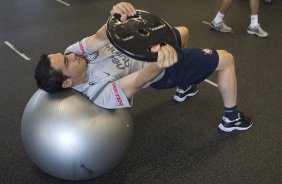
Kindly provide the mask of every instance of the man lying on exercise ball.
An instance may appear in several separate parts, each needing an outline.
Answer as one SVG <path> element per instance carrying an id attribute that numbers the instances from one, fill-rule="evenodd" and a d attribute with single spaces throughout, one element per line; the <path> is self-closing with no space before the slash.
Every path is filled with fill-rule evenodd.
<path id="1" fill-rule="evenodd" d="M 151 48 L 151 52 L 157 52 L 158 56 L 156 62 L 142 62 L 134 59 L 120 52 L 109 43 L 104 24 L 94 35 L 87 37 L 76 43 L 68 47 L 63 54 L 59 53 L 46 55 L 42 55 L 39 61 L 35 72 L 35 76 L 38 87 L 48 92 L 53 93 L 61 91 L 68 88 L 72 88 L 86 95 L 93 103 L 104 108 L 111 109 L 130 107 L 133 105 L 133 97 L 140 89 L 150 86 L 157 89 L 161 89 L 177 87 L 175 100 L 180 101 L 184 101 L 188 95 L 192 96 L 197 93 L 197 84 L 211 75 L 214 71 L 218 71 L 218 87 L 223 99 L 224 107 L 224 115 L 218 126 L 220 130 L 227 132 L 235 130 L 248 130 L 252 125 L 252 120 L 237 110 L 237 83 L 234 64 L 234 60 L 233 55 L 224 50 L 196 49 L 185 48 L 188 44 L 188 29 L 185 27 L 178 27 L 174 30 L 179 43 L 179 48 L 174 48 L 168 44 L 163 46 L 157 45 Z M 128 17 L 132 16 L 137 12 L 131 3 L 121 2 L 112 7 L 111 14 L 121 14 L 121 21 L 125 21 Z"/>

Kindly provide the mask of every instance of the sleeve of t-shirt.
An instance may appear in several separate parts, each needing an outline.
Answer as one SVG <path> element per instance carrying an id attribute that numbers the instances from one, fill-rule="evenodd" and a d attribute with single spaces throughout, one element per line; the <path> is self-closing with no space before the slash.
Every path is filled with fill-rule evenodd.
<path id="1" fill-rule="evenodd" d="M 122 89 L 119 84 L 119 81 L 114 81 L 116 82 L 109 82 L 103 85 L 105 86 L 101 88 L 99 92 L 97 92 L 96 90 L 95 95 L 91 95 L 91 90 L 87 90 L 89 91 L 87 95 L 92 102 L 101 107 L 108 109 L 114 109 L 130 107 L 132 106 L 132 98 L 130 99 L 128 99 L 126 95 Z"/>
<path id="2" fill-rule="evenodd" d="M 91 51 L 87 48 L 86 39 L 85 37 L 83 40 L 82 38 L 82 40 L 71 45 L 65 50 L 64 54 L 74 53 L 78 55 L 82 55 L 86 56 L 93 53 L 93 51 Z"/>

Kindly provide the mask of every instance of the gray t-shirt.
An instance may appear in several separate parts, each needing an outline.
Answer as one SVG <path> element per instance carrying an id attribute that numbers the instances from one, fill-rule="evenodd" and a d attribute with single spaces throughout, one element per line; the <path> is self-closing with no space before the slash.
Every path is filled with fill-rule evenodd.
<path id="1" fill-rule="evenodd" d="M 83 56 L 88 63 L 87 70 L 87 80 L 83 83 L 73 87 L 73 89 L 77 90 L 85 95 L 93 102 L 97 105 L 109 109 L 114 109 L 118 108 L 131 107 L 133 104 L 133 99 L 128 99 L 119 84 L 119 79 L 127 75 L 137 71 L 144 67 L 148 63 L 136 60 L 122 53 L 115 48 L 110 44 L 107 45 L 98 51 L 93 53 L 87 49 L 86 38 L 70 46 L 65 50 L 65 54 L 72 53 Z M 149 86 L 152 83 L 160 79 L 163 75 L 163 72 L 154 80 L 144 86 L 145 87 Z"/>

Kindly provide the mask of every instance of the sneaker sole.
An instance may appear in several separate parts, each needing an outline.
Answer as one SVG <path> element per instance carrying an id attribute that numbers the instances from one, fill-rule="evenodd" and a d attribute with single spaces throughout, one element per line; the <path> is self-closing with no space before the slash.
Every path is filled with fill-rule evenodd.
<path id="1" fill-rule="evenodd" d="M 264 38 L 268 37 L 268 34 L 265 36 L 259 34 L 255 32 L 248 30 L 247 29 L 247 33 L 251 35 L 255 35 L 259 37 Z"/>
<path id="2" fill-rule="evenodd" d="M 252 127 L 252 123 L 253 124 L 251 121 L 251 125 L 247 127 L 233 127 L 227 128 L 225 127 L 220 123 L 218 127 L 219 129 L 225 132 L 231 132 L 235 130 L 237 130 L 242 131 L 247 130 Z"/>
<path id="3" fill-rule="evenodd" d="M 181 98 L 175 95 L 173 98 L 175 101 L 179 102 L 183 102 L 184 101 L 189 97 L 195 96 L 198 92 L 200 90 L 195 91 L 194 93 L 190 93 L 185 96 Z"/>

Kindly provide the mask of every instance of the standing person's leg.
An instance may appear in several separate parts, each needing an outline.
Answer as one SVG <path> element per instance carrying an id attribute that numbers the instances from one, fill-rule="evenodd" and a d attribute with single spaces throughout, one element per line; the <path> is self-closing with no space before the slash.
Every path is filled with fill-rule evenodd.
<path id="1" fill-rule="evenodd" d="M 250 8 L 251 12 L 250 19 L 250 24 L 247 31 L 249 34 L 256 35 L 260 37 L 267 37 L 268 35 L 268 33 L 262 29 L 259 23 L 258 18 L 258 14 L 259 10 L 260 2 L 259 0 L 250 0 L 249 3 Z"/>
<path id="2" fill-rule="evenodd" d="M 259 10 L 260 2 L 259 0 L 250 0 L 249 3 L 251 14 L 252 15 L 258 15 Z"/>
<path id="3" fill-rule="evenodd" d="M 226 25 L 223 20 L 226 13 L 228 12 L 232 5 L 234 1 L 232 0 L 223 0 L 220 8 L 215 17 L 211 23 L 211 28 L 222 32 L 231 32 L 232 30 L 232 28 Z"/>
<path id="4" fill-rule="evenodd" d="M 220 13 L 225 14 L 228 12 L 232 5 L 234 1 L 235 0 L 223 0 L 219 11 Z"/>
<path id="5" fill-rule="evenodd" d="M 233 55 L 223 50 L 218 50 L 219 60 L 218 67 L 217 65 L 216 71 L 218 71 L 218 87 L 223 99 L 224 107 L 224 114 L 223 118 L 218 127 L 223 131 L 228 132 L 235 130 L 245 130 L 249 129 L 252 125 L 252 121 L 251 118 L 247 117 L 237 110 L 237 81 L 236 77 L 234 60 Z"/>

